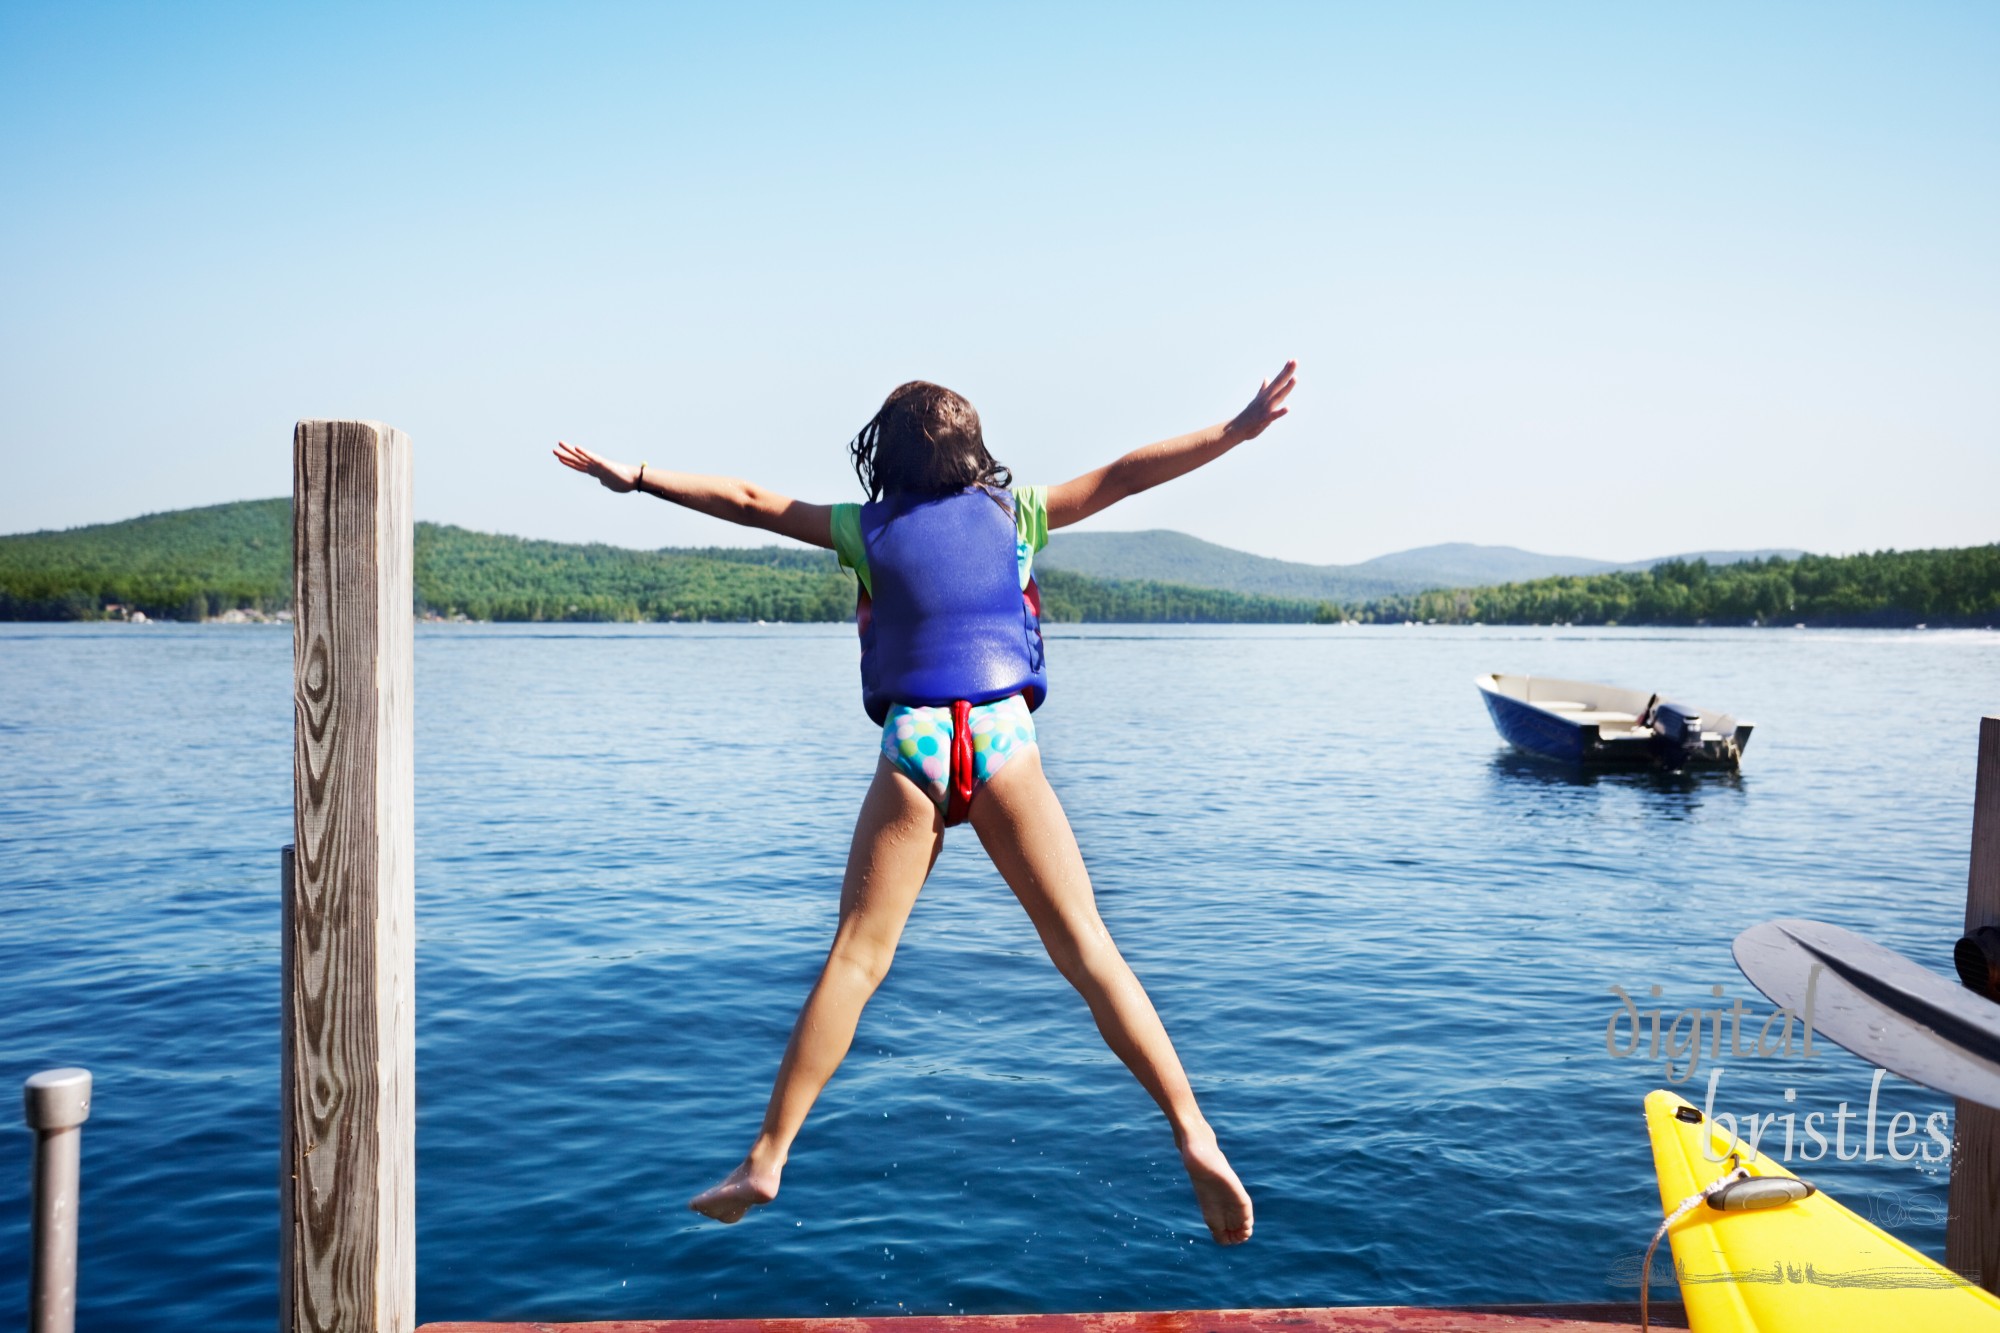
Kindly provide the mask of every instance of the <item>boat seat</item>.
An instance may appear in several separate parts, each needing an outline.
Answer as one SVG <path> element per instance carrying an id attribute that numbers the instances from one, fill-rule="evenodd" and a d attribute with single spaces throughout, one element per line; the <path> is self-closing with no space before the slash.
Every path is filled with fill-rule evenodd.
<path id="1" fill-rule="evenodd" d="M 1599 710 L 1566 713 L 1566 720 L 1578 723 L 1593 723 L 1603 726 L 1615 726 L 1632 727 L 1637 725 L 1638 719 L 1636 715 L 1630 712 Z"/>
<path id="2" fill-rule="evenodd" d="M 1527 700 L 1532 706 L 1549 711 L 1563 713 L 1572 713 L 1588 711 L 1587 706 L 1581 702 L 1548 700 Z"/>

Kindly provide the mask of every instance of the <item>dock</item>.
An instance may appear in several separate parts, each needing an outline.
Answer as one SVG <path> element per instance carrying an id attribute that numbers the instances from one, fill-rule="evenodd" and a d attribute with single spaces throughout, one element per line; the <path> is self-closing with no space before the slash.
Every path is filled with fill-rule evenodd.
<path id="1" fill-rule="evenodd" d="M 1609 1303 L 1425 1308 L 1402 1306 L 1123 1312 L 1075 1314 L 917 1316 L 778 1319 L 619 1320 L 586 1322 L 433 1322 L 419 1326 L 415 1333 L 1624 1333 L 1639 1327 L 1637 1304 Z M 1683 1329 L 1688 1327 L 1681 1304 L 1661 1302 L 1651 1309 L 1652 1328 Z"/>

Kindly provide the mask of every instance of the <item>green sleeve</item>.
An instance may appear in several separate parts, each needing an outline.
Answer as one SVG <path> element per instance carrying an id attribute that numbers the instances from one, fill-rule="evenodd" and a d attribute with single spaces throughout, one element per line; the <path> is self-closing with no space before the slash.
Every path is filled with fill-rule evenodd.
<path id="1" fill-rule="evenodd" d="M 1048 538 L 1047 486 L 1031 486 L 1015 489 L 1014 493 L 1017 539 L 1030 554 L 1045 548 Z"/>
<path id="2" fill-rule="evenodd" d="M 831 537 L 839 566 L 854 570 L 863 589 L 871 592 L 867 555 L 860 528 L 860 505 L 853 503 L 842 503 L 832 506 Z"/>

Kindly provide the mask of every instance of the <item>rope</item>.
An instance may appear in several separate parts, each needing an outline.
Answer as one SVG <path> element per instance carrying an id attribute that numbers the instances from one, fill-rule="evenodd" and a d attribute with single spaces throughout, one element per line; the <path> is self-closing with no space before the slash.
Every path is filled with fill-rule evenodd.
<path id="1" fill-rule="evenodd" d="M 1640 1333 L 1649 1333 L 1649 1300 L 1653 1257 L 1661 1240 L 1667 1235 L 1671 1227 L 1694 1209 L 1727 1186 L 1738 1181 L 1751 1178 L 1747 1169 L 1739 1165 L 1734 1170 L 1712 1182 L 1696 1193 L 1685 1198 L 1666 1216 L 1653 1235 L 1642 1266 L 1640 1300 Z"/>

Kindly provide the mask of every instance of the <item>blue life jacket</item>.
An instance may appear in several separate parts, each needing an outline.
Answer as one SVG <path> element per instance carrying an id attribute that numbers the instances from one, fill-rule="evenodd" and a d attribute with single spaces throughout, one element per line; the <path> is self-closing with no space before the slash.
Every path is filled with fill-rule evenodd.
<path id="1" fill-rule="evenodd" d="M 891 705 L 942 706 L 957 702 L 986 703 L 1024 692 L 1029 709 L 1038 707 L 1047 690 L 1038 590 L 1032 580 L 1022 590 L 1013 515 L 991 492 L 976 487 L 940 497 L 889 496 L 861 507 L 860 528 L 871 580 L 857 605 L 864 704 L 870 718 L 881 725 Z"/>

